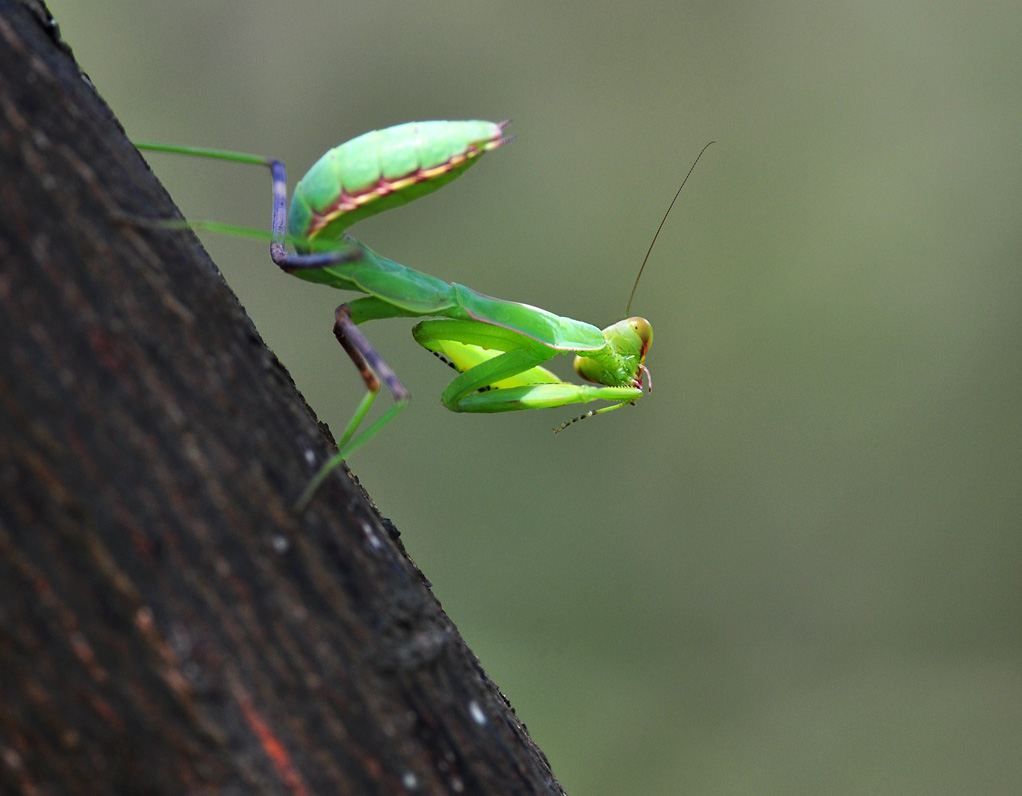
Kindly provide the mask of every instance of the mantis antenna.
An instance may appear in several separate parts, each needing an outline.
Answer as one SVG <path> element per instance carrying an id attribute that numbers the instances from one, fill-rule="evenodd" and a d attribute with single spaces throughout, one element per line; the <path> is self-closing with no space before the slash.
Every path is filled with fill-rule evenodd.
<path id="1" fill-rule="evenodd" d="M 716 142 L 711 140 L 702 149 L 692 164 L 670 204 L 653 238 L 641 265 L 632 289 L 626 308 L 625 317 L 630 317 L 630 307 L 636 291 L 640 279 L 656 240 L 665 223 L 667 218 L 692 172 L 702 155 L 710 145 Z"/>

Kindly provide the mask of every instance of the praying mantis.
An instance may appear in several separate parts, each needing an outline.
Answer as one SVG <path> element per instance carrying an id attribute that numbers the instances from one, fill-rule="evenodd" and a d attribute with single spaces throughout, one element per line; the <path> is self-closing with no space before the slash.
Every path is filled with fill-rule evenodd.
<path id="1" fill-rule="evenodd" d="M 295 186 L 288 214 L 286 170 L 279 160 L 239 152 L 139 142 L 138 148 L 268 166 L 272 176 L 271 260 L 284 271 L 305 280 L 366 294 L 337 307 L 333 333 L 360 373 L 367 390 L 338 442 L 338 452 L 323 463 L 294 506 L 301 512 L 330 473 L 395 418 L 409 401 L 409 392 L 358 327 L 367 321 L 394 317 L 423 317 L 412 330 L 414 340 L 460 372 L 441 394 L 442 405 L 455 412 L 489 413 L 564 406 L 599 401 L 610 403 L 562 424 L 555 432 L 578 420 L 636 403 L 651 380 L 645 362 L 653 337 L 651 324 L 643 317 L 631 316 L 604 329 L 525 304 L 490 297 L 459 284 L 447 282 L 388 260 L 344 232 L 359 220 L 431 193 L 459 176 L 485 153 L 508 143 L 504 124 L 484 121 L 428 121 L 402 124 L 363 134 L 325 153 Z M 565 381 L 542 365 L 565 352 L 575 355 L 574 368 L 583 385 Z M 383 384 L 395 403 L 363 429 L 363 424 Z M 191 227 L 246 234 L 242 229 L 213 222 L 188 222 Z"/>

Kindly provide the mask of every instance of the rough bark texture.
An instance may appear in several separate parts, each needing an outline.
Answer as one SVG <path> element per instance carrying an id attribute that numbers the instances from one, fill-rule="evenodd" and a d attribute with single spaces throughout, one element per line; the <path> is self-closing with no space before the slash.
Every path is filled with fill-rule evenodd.
<path id="1" fill-rule="evenodd" d="M 428 584 L 356 485 L 343 473 L 330 478 L 304 517 L 289 508 L 329 446 L 302 399 L 190 232 L 135 228 L 118 220 L 119 213 L 167 218 L 177 211 L 36 5 L 0 0 L 0 785 L 5 793 L 65 794 L 196 793 L 387 794 L 400 793 L 561 794 L 544 758 L 428 590 Z"/>

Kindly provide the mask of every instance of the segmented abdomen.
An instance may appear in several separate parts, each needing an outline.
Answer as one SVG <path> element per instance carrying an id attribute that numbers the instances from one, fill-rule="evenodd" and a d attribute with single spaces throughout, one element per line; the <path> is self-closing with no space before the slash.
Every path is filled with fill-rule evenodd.
<path id="1" fill-rule="evenodd" d="M 503 132 L 505 124 L 482 121 L 426 121 L 408 123 L 366 133 L 331 150 L 318 160 L 296 186 L 291 206 L 288 232 L 295 238 L 335 240 L 350 225 L 363 218 L 406 203 L 438 189 L 467 169 L 479 155 L 506 142 Z"/>

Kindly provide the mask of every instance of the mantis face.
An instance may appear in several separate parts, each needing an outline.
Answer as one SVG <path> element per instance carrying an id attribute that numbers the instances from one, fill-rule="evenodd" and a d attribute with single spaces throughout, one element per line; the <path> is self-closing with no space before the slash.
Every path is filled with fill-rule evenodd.
<path id="1" fill-rule="evenodd" d="M 653 334 L 651 325 L 645 318 L 632 317 L 616 323 L 602 330 L 608 345 L 604 352 L 595 356 L 575 356 L 574 369 L 580 378 L 590 382 L 610 386 L 630 386 L 642 388 L 642 373 L 646 372 L 644 360 L 651 345 Z"/>

